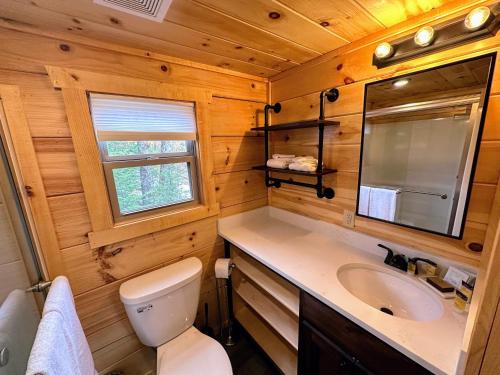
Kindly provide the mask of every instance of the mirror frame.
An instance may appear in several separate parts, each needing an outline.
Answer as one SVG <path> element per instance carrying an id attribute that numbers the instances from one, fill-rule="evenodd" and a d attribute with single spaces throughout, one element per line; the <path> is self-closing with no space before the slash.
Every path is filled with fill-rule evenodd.
<path id="1" fill-rule="evenodd" d="M 355 215 L 361 217 L 415 230 L 421 231 L 458 240 L 462 240 L 466 223 L 472 188 L 475 175 L 485 121 L 488 108 L 497 54 L 497 52 L 492 52 L 483 55 L 456 61 L 449 63 L 435 66 L 431 68 L 419 70 L 414 72 L 400 75 L 396 75 L 389 78 L 376 81 L 365 84 L 363 104 L 363 114 L 361 134 L 361 140 L 359 161 L 358 180 L 356 204 L 356 208 Z M 444 233 L 400 223 L 364 215 L 359 213 L 359 201 L 363 160 L 363 152 L 365 136 L 365 122 L 368 88 L 373 85 L 378 84 L 396 79 L 404 78 L 414 76 L 418 74 L 467 62 L 483 59 L 488 57 L 492 60 L 489 69 L 485 93 L 485 99 L 480 121 L 473 160 L 464 208 L 464 212 L 459 235 L 455 236 L 451 234 Z"/>

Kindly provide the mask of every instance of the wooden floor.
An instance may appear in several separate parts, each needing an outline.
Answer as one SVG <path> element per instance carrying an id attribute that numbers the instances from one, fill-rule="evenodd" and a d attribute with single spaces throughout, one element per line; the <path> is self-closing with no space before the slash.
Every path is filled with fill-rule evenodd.
<path id="1" fill-rule="evenodd" d="M 281 374 L 274 365 L 256 345 L 244 332 L 236 335 L 236 345 L 232 347 L 225 347 L 226 350 L 230 358 L 234 375 L 276 375 Z"/>

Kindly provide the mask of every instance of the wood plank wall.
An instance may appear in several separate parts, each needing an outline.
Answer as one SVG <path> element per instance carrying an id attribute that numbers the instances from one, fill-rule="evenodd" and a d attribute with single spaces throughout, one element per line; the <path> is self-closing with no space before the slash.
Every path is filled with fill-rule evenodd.
<path id="1" fill-rule="evenodd" d="M 340 121 L 341 125 L 338 129 L 328 128 L 325 134 L 325 162 L 327 167 L 338 168 L 338 173 L 326 177 L 326 185 L 335 188 L 336 196 L 333 200 L 318 199 L 313 191 L 297 187 L 285 186 L 279 189 L 272 189 L 270 196 L 271 205 L 328 221 L 341 224 L 344 210 L 355 211 L 357 191 L 362 119 L 364 100 L 364 86 L 368 82 L 473 56 L 499 50 L 500 34 L 495 37 L 379 70 L 371 65 L 371 56 L 376 44 L 369 41 L 363 46 L 361 41 L 351 48 L 343 48 L 342 52 L 333 53 L 299 67 L 290 70 L 273 79 L 271 85 L 272 102 L 281 101 L 282 111 L 277 115 L 273 115 L 272 122 L 277 123 L 318 117 L 319 91 L 336 86 L 341 93 L 338 102 L 326 104 L 326 117 Z M 464 239 L 459 241 L 357 217 L 354 230 L 363 232 L 474 265 L 479 265 L 480 254 L 468 250 L 466 245 L 471 242 L 483 243 L 500 172 L 500 68 L 498 59 L 490 98 L 487 118 L 481 144 L 479 157 L 466 224 Z M 317 155 L 317 133 L 310 130 L 296 130 L 288 132 L 276 132 L 273 136 L 274 152 Z M 391 35 L 396 32 L 390 28 L 385 35 Z M 384 34 L 380 34 L 376 40 L 384 40 Z"/>
<path id="2" fill-rule="evenodd" d="M 89 341 L 98 371 L 107 371 L 129 365 L 130 373 L 145 372 L 156 356 L 144 349 L 133 332 L 119 298 L 118 289 L 122 282 L 135 276 L 188 256 L 197 256 L 203 261 L 204 269 L 200 307 L 208 301 L 211 326 L 217 325 L 213 268 L 215 259 L 224 255 L 222 241 L 217 235 L 215 217 L 122 242 L 92 251 L 88 243 L 87 233 L 91 230 L 89 218 L 61 92 L 53 88 L 44 68 L 46 64 L 213 89 L 215 96 L 210 110 L 216 180 L 216 192 L 223 214 L 233 213 L 267 204 L 267 193 L 259 173 L 249 170 L 262 154 L 260 137 L 249 136 L 249 128 L 255 125 L 260 116 L 259 112 L 267 98 L 267 81 L 223 74 L 219 71 L 205 70 L 185 64 L 167 62 L 145 57 L 140 57 L 6 29 L 0 29 L 0 83 L 20 86 L 23 102 L 56 230 L 66 275 L 70 280 L 75 296 L 78 312 Z"/>

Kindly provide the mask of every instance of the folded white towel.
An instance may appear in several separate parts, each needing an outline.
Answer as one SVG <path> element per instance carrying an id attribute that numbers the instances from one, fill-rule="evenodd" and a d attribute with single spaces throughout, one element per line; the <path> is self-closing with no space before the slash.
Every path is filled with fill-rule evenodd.
<path id="1" fill-rule="evenodd" d="M 94 375 L 96 372 L 91 352 L 76 311 L 72 292 L 67 277 L 59 276 L 53 281 L 46 301 L 44 307 L 42 318 L 42 323 L 49 316 L 48 323 L 40 324 L 28 365 L 28 374 L 39 374 L 56 375 L 66 373 L 55 371 L 53 369 L 70 367 L 73 370 L 67 373 L 78 375 Z M 57 335 L 59 340 L 64 340 L 63 343 L 65 350 L 60 350 L 61 344 L 47 345 L 47 340 L 55 339 L 50 335 Z M 58 327 L 52 326 L 57 322 Z M 48 332 L 52 330 L 57 330 L 57 332 Z M 53 317 L 55 315 L 60 316 L 60 318 Z M 45 368 L 42 366 L 50 366 Z"/>
<path id="2" fill-rule="evenodd" d="M 267 161 L 267 166 L 271 168 L 286 169 L 287 169 L 291 161 L 291 159 L 271 159 Z"/>
<path id="3" fill-rule="evenodd" d="M 288 166 L 290 170 L 303 171 L 308 172 L 312 172 L 316 171 L 317 167 L 317 164 L 307 163 L 292 163 Z"/>
<path id="4" fill-rule="evenodd" d="M 272 157 L 274 159 L 291 159 L 295 158 L 295 155 L 287 154 L 273 154 Z"/>

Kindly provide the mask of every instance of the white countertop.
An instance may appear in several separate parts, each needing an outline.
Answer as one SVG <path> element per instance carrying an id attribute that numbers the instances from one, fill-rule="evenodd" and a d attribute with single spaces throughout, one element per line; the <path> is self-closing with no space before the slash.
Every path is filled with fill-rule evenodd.
<path id="1" fill-rule="evenodd" d="M 382 263 L 387 252 L 375 246 L 379 243 L 390 244 L 375 238 L 354 232 L 336 225 L 312 219 L 283 210 L 267 206 L 251 211 L 219 219 L 219 235 L 291 282 L 406 355 L 429 370 L 437 374 L 456 374 L 460 355 L 467 316 L 454 312 L 452 300 L 441 299 L 445 310 L 439 319 L 431 321 L 414 321 L 387 315 L 357 299 L 342 286 L 337 277 L 337 272 L 341 266 L 351 263 L 362 263 L 395 269 Z M 414 278 L 401 272 L 402 277 Z"/>

